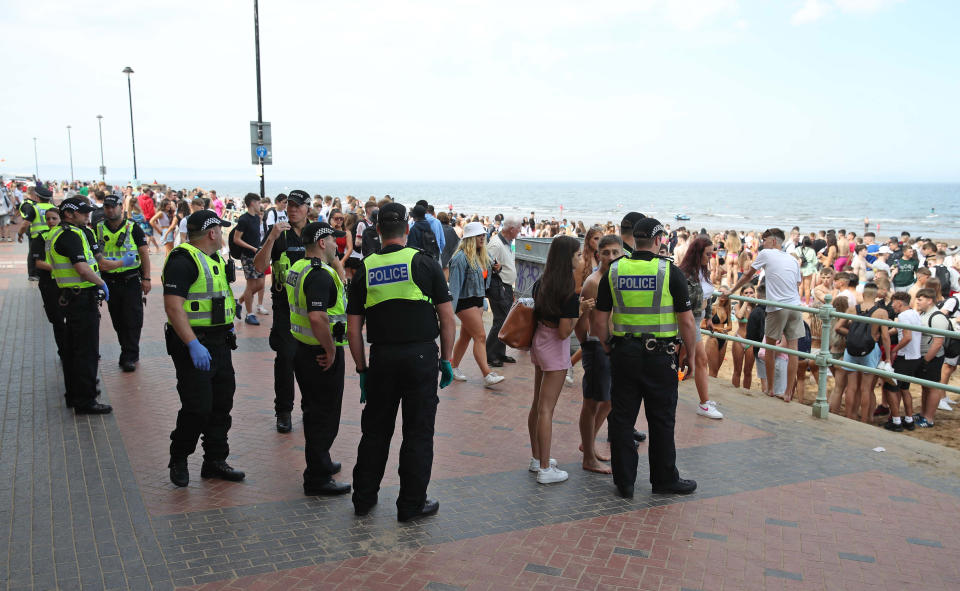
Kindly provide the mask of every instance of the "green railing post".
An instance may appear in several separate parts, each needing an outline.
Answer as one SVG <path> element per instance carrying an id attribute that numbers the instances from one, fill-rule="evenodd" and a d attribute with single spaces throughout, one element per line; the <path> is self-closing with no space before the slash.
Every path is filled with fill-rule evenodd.
<path id="1" fill-rule="evenodd" d="M 817 397 L 812 408 L 813 417 L 825 419 L 829 417 L 829 405 L 827 394 L 830 356 L 830 342 L 832 331 L 834 309 L 832 305 L 832 295 L 826 294 L 825 303 L 817 312 L 822 324 L 821 335 L 821 346 L 816 361 L 819 368 Z"/>

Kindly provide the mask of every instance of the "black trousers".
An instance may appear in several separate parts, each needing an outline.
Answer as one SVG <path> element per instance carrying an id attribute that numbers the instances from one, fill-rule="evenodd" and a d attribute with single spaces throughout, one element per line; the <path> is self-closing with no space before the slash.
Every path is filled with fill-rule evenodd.
<path id="1" fill-rule="evenodd" d="M 170 459 L 185 458 L 194 452 L 199 438 L 203 436 L 204 461 L 225 460 L 229 453 L 227 435 L 232 423 L 231 413 L 235 389 L 235 376 L 232 364 L 231 348 L 225 337 L 226 333 L 215 335 L 198 335 L 198 339 L 209 351 L 212 359 L 210 369 L 206 371 L 195 368 L 186 346 L 168 324 L 166 328 L 166 346 L 176 368 L 177 388 L 181 404 L 177 417 L 175 429 L 171 432 Z"/>
<path id="2" fill-rule="evenodd" d="M 399 513 L 413 513 L 421 509 L 425 501 L 432 468 L 434 425 L 438 401 L 439 352 L 434 342 L 395 345 L 372 345 L 366 379 L 367 403 L 362 413 L 361 424 L 362 436 L 359 444 L 357 461 L 353 472 L 354 482 L 353 502 L 357 506 L 369 507 L 375 503 L 386 466 L 397 415 L 398 407 L 402 408 L 402 442 L 399 454 L 400 489 L 397 504 Z"/>
<path id="3" fill-rule="evenodd" d="M 647 353 L 639 340 L 626 340 L 615 345 L 611 355 L 612 376 L 611 397 L 612 407 L 608 419 L 608 431 L 611 444 L 611 461 L 614 483 L 621 487 L 633 487 L 636 479 L 639 454 L 634 446 L 633 431 L 642 402 L 649 427 L 649 446 L 650 482 L 656 487 L 672 485 L 680 478 L 677 470 L 674 435 L 678 379 L 674 357 L 665 353 Z"/>
<path id="4" fill-rule="evenodd" d="M 502 283 L 503 290 L 489 290 L 488 297 L 493 318 L 491 328 L 487 336 L 486 343 L 486 352 L 488 361 L 495 360 L 502 360 L 506 353 L 506 345 L 500 341 L 498 337 L 499 332 L 513 304 L 513 287 Z"/>
<path id="5" fill-rule="evenodd" d="M 336 347 L 336 356 L 333 364 L 328 370 L 322 371 L 315 358 L 324 351 L 322 347 L 297 342 L 297 347 L 294 364 L 296 379 L 301 391 L 301 403 L 305 443 L 306 468 L 304 472 L 304 484 L 323 484 L 331 479 L 333 472 L 333 464 L 329 451 L 339 431 L 344 384 L 344 354 L 343 347 Z"/>
<path id="6" fill-rule="evenodd" d="M 100 317 L 98 291 L 95 287 L 76 291 L 69 289 L 60 290 L 60 298 L 65 305 L 61 306 L 64 324 L 62 360 L 67 402 L 79 407 L 94 403 L 97 397 L 96 382 L 99 352 L 99 321 Z"/>
<path id="7" fill-rule="evenodd" d="M 111 279 L 108 274 L 103 274 L 110 290 L 110 298 L 107 302 L 112 324 L 117 335 L 121 350 L 119 363 L 139 361 L 139 344 L 143 323 L 143 294 L 139 275 L 133 275 L 125 279 Z"/>
<path id="8" fill-rule="evenodd" d="M 294 359 L 297 353 L 298 341 L 290 334 L 290 311 L 284 291 L 284 295 L 272 293 L 273 301 L 272 309 L 273 315 L 273 322 L 269 337 L 269 344 L 272 350 L 276 352 L 274 364 L 275 413 L 291 413 L 294 405 Z"/>
<path id="9" fill-rule="evenodd" d="M 59 303 L 60 291 L 54 280 L 40 280 L 39 287 L 45 313 L 48 320 L 51 323 L 56 344 L 57 344 L 57 352 L 62 362 L 65 346 L 64 336 L 65 330 L 63 311 Z"/>
<path id="10" fill-rule="evenodd" d="M 36 269 L 36 260 L 34 257 L 35 254 L 40 254 L 42 259 L 43 253 L 35 253 L 35 249 L 33 243 L 32 236 L 28 246 L 28 250 L 27 269 L 29 277 L 40 277 Z M 29 232 L 26 236 L 30 236 Z"/>

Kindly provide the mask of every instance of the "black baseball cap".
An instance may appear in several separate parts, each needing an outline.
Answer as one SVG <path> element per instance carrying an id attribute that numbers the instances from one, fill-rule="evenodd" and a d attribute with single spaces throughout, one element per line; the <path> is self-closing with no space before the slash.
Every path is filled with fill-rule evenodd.
<path id="1" fill-rule="evenodd" d="M 118 206 L 122 205 L 122 198 L 112 194 L 105 196 L 103 202 L 105 206 Z"/>
<path id="2" fill-rule="evenodd" d="M 42 185 L 38 184 L 35 188 L 35 192 L 37 196 L 46 199 L 50 199 L 53 197 L 53 193 L 49 189 Z"/>
<path id="3" fill-rule="evenodd" d="M 399 203 L 391 202 L 384 205 L 380 210 L 378 220 L 378 225 L 400 222 L 406 222 L 407 219 L 405 206 Z"/>
<path id="4" fill-rule="evenodd" d="M 298 190 L 292 190 L 287 196 L 288 203 L 291 202 L 295 203 L 299 205 L 310 204 L 310 196 L 306 191 L 297 189 Z"/>
<path id="5" fill-rule="evenodd" d="M 79 213 L 87 213 L 93 210 L 92 206 L 84 198 L 78 197 L 70 197 L 61 202 L 60 207 L 61 213 L 68 211 Z"/>
<path id="6" fill-rule="evenodd" d="M 637 221 L 633 228 L 633 234 L 634 238 L 649 239 L 654 238 L 661 234 L 666 234 L 666 230 L 660 222 L 653 218 L 645 217 Z"/>
<path id="7" fill-rule="evenodd" d="M 623 218 L 620 224 L 620 227 L 625 230 L 632 230 L 640 220 L 647 218 L 641 213 L 632 211 L 626 214 Z"/>
<path id="8" fill-rule="evenodd" d="M 305 244 L 312 244 L 327 236 L 332 236 L 336 238 L 347 236 L 344 231 L 337 230 L 329 224 L 325 222 L 311 222 L 305 226 L 301 233 L 301 241 Z"/>
<path id="9" fill-rule="evenodd" d="M 223 220 L 216 215 L 216 213 L 210 210 L 203 210 L 191 214 L 187 219 L 187 228 L 188 232 L 204 231 L 215 225 L 219 225 L 223 227 L 228 227 L 232 225 L 230 222 Z"/>

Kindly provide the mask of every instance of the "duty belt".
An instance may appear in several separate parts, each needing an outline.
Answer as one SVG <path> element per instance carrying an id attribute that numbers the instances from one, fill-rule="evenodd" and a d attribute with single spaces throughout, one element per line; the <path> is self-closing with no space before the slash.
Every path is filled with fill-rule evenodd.
<path id="1" fill-rule="evenodd" d="M 653 353 L 664 353 L 672 355 L 676 354 L 680 343 L 678 339 L 673 337 L 667 338 L 658 338 L 648 335 L 643 334 L 639 335 L 629 334 L 629 333 L 621 337 L 614 337 L 614 342 L 624 342 L 633 341 L 640 345 L 646 352 Z"/>

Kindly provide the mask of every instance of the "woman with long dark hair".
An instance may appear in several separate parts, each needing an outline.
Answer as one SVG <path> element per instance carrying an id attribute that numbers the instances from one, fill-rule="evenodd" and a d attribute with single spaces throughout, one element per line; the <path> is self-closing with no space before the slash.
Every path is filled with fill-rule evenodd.
<path id="1" fill-rule="evenodd" d="M 596 300 L 581 300 L 575 291 L 575 277 L 584 265 L 579 241 L 575 238 L 560 235 L 552 241 L 542 276 L 533 286 L 534 314 L 537 322 L 531 349 L 531 359 L 535 367 L 533 402 L 527 418 L 532 452 L 529 469 L 537 474 L 537 482 L 544 484 L 565 481 L 568 477 L 567 472 L 557 469 L 555 460 L 550 458 L 553 414 L 567 371 L 571 366 L 569 351 L 569 337 L 577 326 L 586 327 L 589 312 L 593 307 Z"/>
<path id="2" fill-rule="evenodd" d="M 696 328 L 696 344 L 697 348 L 694 371 L 694 378 L 700 401 L 697 410 L 697 414 L 714 419 L 722 419 L 724 415 L 716 409 L 716 403 L 708 398 L 708 359 L 700 332 L 701 324 L 706 317 L 705 327 L 713 331 L 712 317 L 708 310 L 711 297 L 716 291 L 710 279 L 709 265 L 713 254 L 713 244 L 707 236 L 701 235 L 691 242 L 679 267 L 688 279 L 699 280 L 703 292 L 702 309 L 693 311 Z"/>

